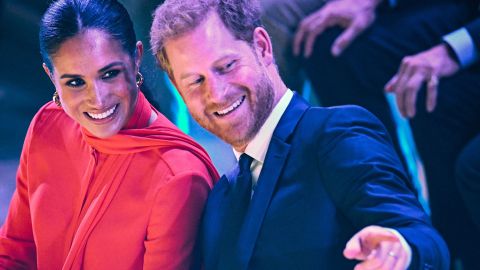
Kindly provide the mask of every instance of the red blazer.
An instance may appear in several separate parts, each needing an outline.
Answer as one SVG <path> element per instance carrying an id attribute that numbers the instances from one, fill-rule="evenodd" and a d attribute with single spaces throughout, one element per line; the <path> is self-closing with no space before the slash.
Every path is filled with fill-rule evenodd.
<path id="1" fill-rule="evenodd" d="M 52 103 L 47 104 L 37 114 L 31 124 L 26 137 L 17 176 L 17 187 L 12 199 L 7 219 L 0 231 L 0 268 L 14 268 L 22 266 L 33 269 L 187 269 L 191 266 L 196 236 L 205 201 L 218 175 L 205 151 L 160 114 L 154 123 L 147 127 L 151 107 L 140 92 L 135 112 L 126 129 L 111 138 L 99 139 L 92 136 Z"/>

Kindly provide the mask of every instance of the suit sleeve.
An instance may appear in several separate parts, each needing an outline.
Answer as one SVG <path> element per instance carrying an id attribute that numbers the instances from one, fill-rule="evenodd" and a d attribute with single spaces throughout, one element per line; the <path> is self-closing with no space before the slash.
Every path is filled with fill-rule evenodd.
<path id="1" fill-rule="evenodd" d="M 184 172 L 172 177 L 164 187 L 161 188 L 157 194 L 147 230 L 147 237 L 145 244 L 144 269 L 191 269 L 194 262 L 195 256 L 197 256 L 195 248 L 198 230 L 202 213 L 210 188 L 211 180 L 206 178 L 207 173 L 203 174 L 195 172 Z"/>
<path id="2" fill-rule="evenodd" d="M 32 132 L 35 120 L 34 119 L 29 129 L 24 144 L 17 173 L 16 182 L 16 189 L 11 200 L 6 220 L 0 230 L 0 269 L 36 269 L 36 252 L 32 228 L 28 190 L 28 155 L 30 143 L 32 136 Z"/>
<path id="3" fill-rule="evenodd" d="M 383 125 L 372 115 L 365 110 L 354 106 L 342 109 L 334 109 L 322 132 L 322 138 L 318 141 L 325 142 L 318 146 L 319 151 L 319 165 L 327 189 L 335 203 L 354 226 L 358 230 L 370 225 L 377 225 L 395 229 L 402 234 L 412 248 L 412 261 L 409 269 L 448 269 L 449 261 L 448 250 L 444 241 L 433 227 L 414 194 L 413 187 L 411 183 L 404 173 L 403 167 L 393 148 L 389 137 Z"/>

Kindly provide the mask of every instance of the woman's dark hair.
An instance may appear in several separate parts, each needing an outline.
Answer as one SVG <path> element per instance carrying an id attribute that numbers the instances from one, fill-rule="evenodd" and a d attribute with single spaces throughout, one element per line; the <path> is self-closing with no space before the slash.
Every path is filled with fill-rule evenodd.
<path id="1" fill-rule="evenodd" d="M 135 56 L 136 42 L 136 38 L 132 22 L 128 13 L 121 3 L 115 0 L 59 0 L 52 3 L 45 13 L 41 21 L 39 37 L 40 47 L 41 54 L 44 62 L 50 70 L 53 70 L 51 59 L 65 41 L 88 29 L 96 29 L 105 32 L 120 43 L 123 49 L 133 57 Z"/>

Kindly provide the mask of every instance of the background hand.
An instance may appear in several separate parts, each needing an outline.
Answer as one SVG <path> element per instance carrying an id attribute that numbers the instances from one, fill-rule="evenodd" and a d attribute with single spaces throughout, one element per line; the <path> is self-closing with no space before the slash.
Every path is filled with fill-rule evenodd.
<path id="1" fill-rule="evenodd" d="M 356 233 L 348 242 L 344 250 L 344 256 L 349 259 L 354 259 L 362 261 L 355 266 L 354 270 L 379 269 L 391 270 L 392 269 L 396 270 L 405 269 L 409 266 L 411 259 L 411 251 L 410 247 L 402 236 L 396 231 L 392 229 L 376 226 L 369 226 Z"/>
<path id="2" fill-rule="evenodd" d="M 436 105 L 438 84 L 440 78 L 450 76 L 456 73 L 460 68 L 458 64 L 448 53 L 448 49 L 446 44 L 440 44 L 428 50 L 415 55 L 404 57 L 398 71 L 386 85 L 385 90 L 396 94 L 396 99 L 399 110 L 403 116 L 411 118 L 415 116 L 416 112 L 416 105 L 417 95 L 423 83 L 427 83 L 427 94 L 426 107 L 428 112 L 432 112 Z"/>
<path id="3" fill-rule="evenodd" d="M 346 28 L 335 41 L 332 46 L 331 52 L 334 56 L 338 56 L 356 37 L 372 24 L 375 19 L 375 9 L 381 0 L 334 0 L 326 3 L 324 7 L 303 19 L 298 28 L 294 38 L 293 49 L 295 55 L 299 55 L 303 47 L 303 54 L 305 58 L 311 57 L 315 40 L 323 31 L 329 27 L 336 26 L 340 26 Z"/>

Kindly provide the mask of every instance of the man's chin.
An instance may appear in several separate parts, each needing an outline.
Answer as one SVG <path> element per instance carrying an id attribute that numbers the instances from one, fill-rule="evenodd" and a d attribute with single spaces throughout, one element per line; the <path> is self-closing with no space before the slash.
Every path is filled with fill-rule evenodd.
<path id="1" fill-rule="evenodd" d="M 234 136 L 226 136 L 220 137 L 218 134 L 217 136 L 223 140 L 225 142 L 230 145 L 238 151 L 238 149 L 240 149 L 244 150 L 245 148 L 248 144 L 254 137 L 256 133 L 257 132 L 250 132 L 250 133 L 239 136 L 241 134 L 234 134 Z M 239 151 L 242 152 L 244 151 Z"/>

